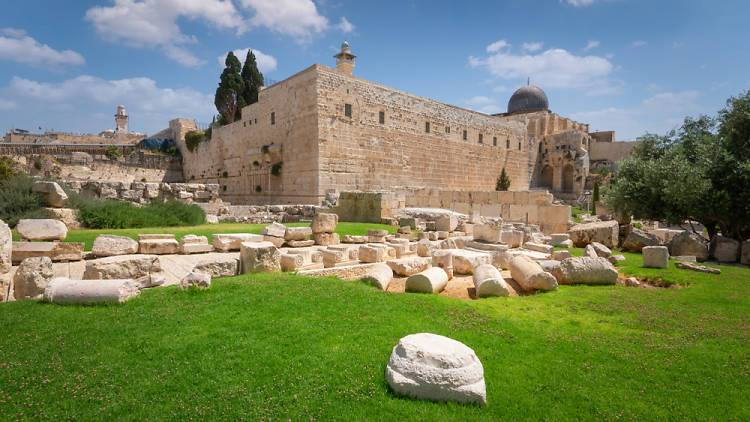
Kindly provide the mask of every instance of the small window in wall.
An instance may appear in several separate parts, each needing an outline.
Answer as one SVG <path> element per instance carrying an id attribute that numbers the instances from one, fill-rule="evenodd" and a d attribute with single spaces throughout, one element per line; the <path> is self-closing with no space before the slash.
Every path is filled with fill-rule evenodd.
<path id="1" fill-rule="evenodd" d="M 271 112 L 271 125 L 275 125 L 275 112 Z"/>
<path id="2" fill-rule="evenodd" d="M 506 139 L 506 149 L 509 149 L 510 147 L 510 143 L 509 139 Z"/>
<path id="3" fill-rule="evenodd" d="M 478 136 L 478 142 L 481 144 L 483 144 L 483 134 L 480 133 Z"/>
<path id="4" fill-rule="evenodd" d="M 542 144 L 540 141 L 538 149 L 540 154 L 542 151 Z"/>
<path id="5" fill-rule="evenodd" d="M 446 125 L 445 130 L 446 133 L 449 134 L 450 134 L 450 126 Z"/>
<path id="6" fill-rule="evenodd" d="M 385 115 L 384 111 L 380 111 L 379 114 L 379 122 L 380 124 L 384 124 L 385 120 Z"/>
<path id="7" fill-rule="evenodd" d="M 520 152 L 521 148 L 521 142 L 519 142 L 518 145 L 518 149 Z"/>
<path id="8" fill-rule="evenodd" d="M 467 130 L 464 130 L 462 136 L 463 140 L 467 140 Z"/>
<path id="9" fill-rule="evenodd" d="M 255 118 L 254 121 L 255 124 L 257 124 L 257 118 Z"/>
<path id="10" fill-rule="evenodd" d="M 345 104 L 345 116 L 348 117 L 352 117 L 352 105 L 350 104 Z"/>
<path id="11" fill-rule="evenodd" d="M 247 122 L 243 122 L 243 127 L 246 127 L 247 126 Z"/>
<path id="12" fill-rule="evenodd" d="M 497 137 L 493 137 L 493 146 L 497 146 Z"/>
<path id="13" fill-rule="evenodd" d="M 430 122 L 425 122 L 425 133 L 430 133 Z"/>

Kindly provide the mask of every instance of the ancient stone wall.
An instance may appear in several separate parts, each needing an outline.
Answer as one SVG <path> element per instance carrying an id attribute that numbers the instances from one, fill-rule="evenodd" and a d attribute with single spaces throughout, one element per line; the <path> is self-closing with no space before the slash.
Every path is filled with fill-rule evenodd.
<path id="1" fill-rule="evenodd" d="M 591 171 L 593 172 L 602 167 L 607 167 L 611 170 L 616 170 L 617 166 L 617 162 L 622 160 L 630 156 L 637 142 L 592 142 L 590 150 Z"/>
<path id="2" fill-rule="evenodd" d="M 381 223 L 383 219 L 397 217 L 398 210 L 402 210 L 406 205 L 406 195 L 402 192 L 342 192 L 338 198 L 337 205 L 333 210 L 339 217 L 339 221 L 364 222 Z"/>
<path id="3" fill-rule="evenodd" d="M 207 203 L 220 201 L 218 193 L 220 187 L 216 184 L 172 183 L 154 183 L 134 182 L 130 183 L 115 181 L 70 181 L 65 184 L 75 191 L 90 196 L 101 199 L 114 199 L 144 204 L 153 199 L 176 199 L 190 203 Z"/>
<path id="4" fill-rule="evenodd" d="M 529 147 L 523 125 L 409 94 L 318 65 L 318 96 L 320 159 L 320 193 L 363 190 L 376 191 L 412 187 L 424 187 L 463 190 L 492 190 L 503 166 L 509 175 L 514 189 L 528 189 L 530 173 Z"/>
<path id="5" fill-rule="evenodd" d="M 4 136 L 4 142 L 11 143 L 33 143 L 56 144 L 118 144 L 129 145 L 134 144 L 146 137 L 144 134 L 116 134 L 112 133 L 111 136 L 104 136 L 93 134 L 48 133 L 40 134 L 20 134 L 9 132 Z"/>
<path id="6" fill-rule="evenodd" d="M 184 142 L 177 143 L 183 155 L 183 164 L 185 179 L 190 182 L 215 183 L 220 184 L 221 197 L 235 204 L 319 204 L 322 197 L 318 188 L 318 150 L 316 70 L 313 66 L 281 82 L 266 88 L 259 93 L 259 102 L 242 109 L 242 119 L 226 126 L 213 128 L 211 140 L 200 143 L 191 153 L 185 146 Z"/>

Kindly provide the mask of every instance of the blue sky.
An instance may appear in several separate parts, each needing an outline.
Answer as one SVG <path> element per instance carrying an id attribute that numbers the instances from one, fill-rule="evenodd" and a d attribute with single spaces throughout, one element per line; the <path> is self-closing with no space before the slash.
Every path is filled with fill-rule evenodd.
<path id="1" fill-rule="evenodd" d="M 748 53 L 750 2 L 743 0 L 706 1 L 692 0 L 566 0 L 442 1 L 230 0 L 102 0 L 82 1 L 3 0 L 0 22 L 0 132 L 15 128 L 94 133 L 114 127 L 113 115 L 118 104 L 124 104 L 131 117 L 130 129 L 151 134 L 167 126 L 168 119 L 187 116 L 208 123 L 214 113 L 213 95 L 227 50 L 255 49 L 266 78 L 279 81 L 315 63 L 335 66 L 332 56 L 346 38 L 358 57 L 354 75 L 408 92 L 487 113 L 505 112 L 510 94 L 529 78 L 547 92 L 553 112 L 590 124 L 592 130 L 616 130 L 618 140 L 631 140 L 647 131 L 661 133 L 679 125 L 685 115 L 714 114 L 728 97 L 750 88 L 750 57 Z"/>

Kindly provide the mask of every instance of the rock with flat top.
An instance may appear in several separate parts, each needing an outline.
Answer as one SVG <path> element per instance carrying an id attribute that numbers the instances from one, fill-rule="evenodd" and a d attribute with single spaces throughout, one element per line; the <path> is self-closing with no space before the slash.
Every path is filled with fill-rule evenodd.
<path id="1" fill-rule="evenodd" d="M 212 244 L 217 251 L 226 252 L 240 249 L 240 245 L 244 242 L 260 242 L 264 240 L 263 235 L 246 233 L 233 233 L 229 234 L 212 234 Z"/>
<path id="2" fill-rule="evenodd" d="M 584 247 L 593 242 L 598 242 L 610 248 L 617 245 L 619 234 L 619 225 L 617 221 L 611 220 L 612 221 L 596 222 L 576 225 L 569 230 L 570 240 L 578 247 Z"/>
<path id="3" fill-rule="evenodd" d="M 12 247 L 13 243 L 12 238 L 12 233 L 8 225 L 4 221 L 0 220 L 0 275 L 7 273 L 11 270 L 12 264 Z"/>
<path id="4" fill-rule="evenodd" d="M 47 285 L 54 277 L 52 262 L 49 257 L 36 257 L 34 258 L 28 258 L 23 260 L 17 269 L 13 279 L 14 287 L 14 296 L 16 300 L 33 299 L 37 299 L 41 298 Z"/>
<path id="5" fill-rule="evenodd" d="M 709 251 L 709 255 L 714 257 L 718 262 L 725 262 L 730 263 L 737 262 L 740 257 L 740 251 L 741 245 L 739 241 L 725 236 L 715 235 L 710 243 Z"/>
<path id="6" fill-rule="evenodd" d="M 338 215 L 331 213 L 319 213 L 312 217 L 311 228 L 313 233 L 333 233 L 338 223 Z"/>
<path id="7" fill-rule="evenodd" d="M 307 240 L 309 236 L 313 233 L 310 227 L 286 227 L 285 233 L 283 238 L 288 241 L 293 240 Z"/>
<path id="8" fill-rule="evenodd" d="M 23 261 L 25 258 L 47 256 L 54 262 L 61 261 L 79 261 L 83 259 L 84 246 L 84 242 L 13 242 L 11 258 L 14 263 Z"/>
<path id="9" fill-rule="evenodd" d="M 341 243 L 339 234 L 335 233 L 326 233 L 320 232 L 322 233 L 314 233 L 313 236 L 314 244 L 324 246 L 337 245 Z"/>
<path id="10" fill-rule="evenodd" d="M 139 243 L 135 240 L 125 236 L 111 235 L 104 234 L 96 237 L 93 244 L 92 250 L 92 254 L 97 257 L 102 257 L 123 255 L 134 254 L 138 252 Z"/>
<path id="11" fill-rule="evenodd" d="M 287 227 L 282 224 L 274 222 L 264 227 L 261 233 L 263 235 L 271 236 L 279 238 L 284 238 Z"/>
<path id="12" fill-rule="evenodd" d="M 106 257 L 87 261 L 83 278 L 88 280 L 105 279 L 128 279 L 135 280 L 145 276 L 161 272 L 161 264 L 158 256 L 154 255 L 139 255 L 126 255 Z"/>
<path id="13" fill-rule="evenodd" d="M 270 242 L 245 242 L 241 244 L 240 257 L 240 266 L 242 274 L 266 272 L 276 272 L 280 271 L 280 259 L 281 255 L 277 248 Z"/>
<path id="14" fill-rule="evenodd" d="M 393 350 L 386 368 L 386 377 L 390 387 L 395 393 L 417 399 L 435 401 L 452 401 L 483 406 L 487 403 L 483 366 L 473 350 L 462 343 L 443 336 L 427 333 L 418 333 L 401 338 Z"/>
<path id="15" fill-rule="evenodd" d="M 64 191 L 56 182 L 48 181 L 35 181 L 32 186 L 32 191 L 34 192 L 41 193 L 44 197 L 47 204 L 51 207 L 61 208 L 66 205 L 68 198 L 67 194 Z"/>
<path id="16" fill-rule="evenodd" d="M 669 264 L 669 252 L 667 246 L 647 246 L 642 249 L 642 256 L 643 266 L 649 268 L 668 268 Z"/>
<path id="17" fill-rule="evenodd" d="M 708 259 L 709 255 L 709 245 L 707 240 L 701 236 L 691 231 L 682 231 L 682 232 L 674 236 L 667 245 L 670 255 L 675 256 L 695 256 L 698 261 L 704 261 Z"/>
<path id="18" fill-rule="evenodd" d="M 208 274 L 213 278 L 230 277 L 238 275 L 239 261 L 236 257 L 217 254 L 213 254 L 208 256 L 197 258 L 197 262 L 193 268 L 193 271 Z"/>
<path id="19" fill-rule="evenodd" d="M 436 227 L 437 231 L 451 232 L 455 231 L 458 225 L 458 219 L 456 215 L 452 214 L 445 214 L 447 215 L 442 215 L 437 218 L 436 222 Z"/>
<path id="20" fill-rule="evenodd" d="M 560 265 L 553 269 L 552 273 L 557 280 L 559 284 L 578 284 L 607 285 L 616 284 L 618 277 L 617 269 L 605 258 L 601 257 L 578 257 L 563 260 Z"/>
<path id="21" fill-rule="evenodd" d="M 20 219 L 16 227 L 16 231 L 21 238 L 28 240 L 64 240 L 67 235 L 67 227 L 60 221 L 52 219 Z"/>

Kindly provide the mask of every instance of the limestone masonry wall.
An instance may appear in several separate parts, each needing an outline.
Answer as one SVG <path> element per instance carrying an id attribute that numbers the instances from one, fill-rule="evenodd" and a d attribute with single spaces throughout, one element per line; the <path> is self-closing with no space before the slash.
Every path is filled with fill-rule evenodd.
<path id="1" fill-rule="evenodd" d="M 631 154 L 633 149 L 637 142 L 592 142 L 590 150 L 591 171 L 593 171 L 604 166 L 616 169 L 616 163 L 621 160 L 628 158 Z"/>

